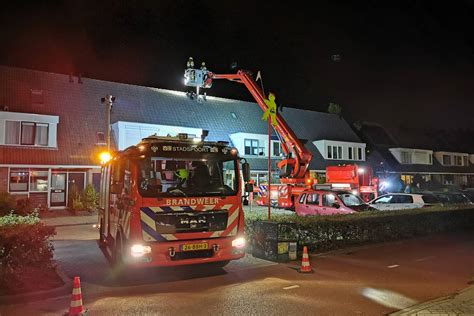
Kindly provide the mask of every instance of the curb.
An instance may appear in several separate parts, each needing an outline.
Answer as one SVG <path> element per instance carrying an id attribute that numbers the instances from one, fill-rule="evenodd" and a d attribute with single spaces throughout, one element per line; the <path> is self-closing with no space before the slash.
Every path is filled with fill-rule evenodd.
<path id="1" fill-rule="evenodd" d="M 456 297 L 462 294 L 467 291 L 471 291 L 474 290 L 474 286 L 471 285 L 466 288 L 462 289 L 458 291 L 448 295 L 428 301 L 417 304 L 406 308 L 399 311 L 388 314 L 390 316 L 405 316 L 412 315 L 436 305 L 442 303 L 456 299 Z"/>
<path id="2" fill-rule="evenodd" d="M 54 288 L 54 289 L 38 291 L 21 294 L 8 295 L 0 296 L 0 305 L 8 305 L 35 301 L 67 295 L 71 293 L 72 289 L 72 281 L 64 272 L 57 268 L 56 271 L 58 275 L 62 280 L 64 284 L 60 287 Z"/>

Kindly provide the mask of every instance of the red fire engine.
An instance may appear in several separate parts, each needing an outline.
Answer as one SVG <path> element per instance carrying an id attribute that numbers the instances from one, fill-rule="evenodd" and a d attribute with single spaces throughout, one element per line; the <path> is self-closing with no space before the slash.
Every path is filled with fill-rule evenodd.
<path id="1" fill-rule="evenodd" d="M 373 177 L 372 169 L 367 166 L 362 167 L 355 164 L 349 164 L 351 165 L 330 166 L 326 167 L 326 184 L 331 185 L 331 188 L 337 190 L 343 190 L 350 191 L 355 194 L 360 196 L 363 200 L 367 202 L 374 198 L 376 198 L 378 194 L 378 178 Z"/>
<path id="2" fill-rule="evenodd" d="M 223 266 L 231 260 L 244 257 L 244 217 L 242 205 L 242 190 L 251 191 L 253 186 L 248 183 L 250 172 L 246 161 L 240 166 L 237 150 L 228 146 L 227 142 L 209 142 L 204 140 L 206 133 L 199 138 L 191 138 L 184 134 L 180 134 L 176 137 L 165 137 L 151 136 L 117 154 L 107 163 L 103 164 L 101 181 L 99 221 L 100 233 L 100 245 L 111 257 L 114 263 L 138 267 L 155 266 L 171 266 L 204 263 L 212 263 L 217 266 Z M 240 173 L 241 168 L 246 184 L 242 184 Z"/>
<path id="3" fill-rule="evenodd" d="M 310 179 L 307 170 L 313 155 L 302 143 L 277 111 L 274 116 L 276 120 L 272 125 L 280 140 L 282 148 L 285 158 L 277 164 L 280 171 L 280 181 L 283 185 L 279 186 L 278 205 L 285 208 L 292 208 L 294 204 L 293 202 L 296 196 L 313 183 L 313 179 Z M 248 90 L 252 95 L 263 112 L 269 111 L 269 108 L 265 102 L 266 98 L 261 89 L 248 71 L 240 70 L 234 74 L 216 74 L 210 71 L 204 66 L 199 69 L 193 69 L 194 63 L 191 57 L 188 63 L 188 68 L 185 73 L 185 85 L 197 87 L 197 97 L 199 97 L 199 88 L 210 88 L 214 79 L 225 79 L 244 84 Z M 272 120 L 271 115 L 269 120 Z"/>

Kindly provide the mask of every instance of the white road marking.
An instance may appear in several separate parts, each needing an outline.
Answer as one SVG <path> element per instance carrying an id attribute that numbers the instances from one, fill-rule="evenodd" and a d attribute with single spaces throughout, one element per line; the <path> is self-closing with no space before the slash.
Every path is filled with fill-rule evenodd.
<path id="1" fill-rule="evenodd" d="M 434 256 L 430 256 L 421 258 L 415 260 L 415 262 L 419 262 L 431 259 L 433 259 L 436 257 Z"/>
<path id="2" fill-rule="evenodd" d="M 387 266 L 387 268 L 395 268 L 400 266 L 396 264 L 394 265 Z"/>
<path id="3" fill-rule="evenodd" d="M 287 290 L 288 290 L 296 288 L 298 288 L 301 286 L 297 285 L 293 285 L 291 286 L 285 287 L 282 289 Z"/>

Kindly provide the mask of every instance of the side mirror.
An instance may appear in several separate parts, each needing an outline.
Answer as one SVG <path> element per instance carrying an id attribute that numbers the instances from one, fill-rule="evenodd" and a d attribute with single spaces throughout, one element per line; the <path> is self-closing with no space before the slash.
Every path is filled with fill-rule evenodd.
<path id="1" fill-rule="evenodd" d="M 334 202 L 333 205 L 334 208 L 339 209 L 340 208 L 340 204 L 336 202 Z"/>
<path id="2" fill-rule="evenodd" d="M 242 168 L 243 178 L 245 182 L 248 182 L 250 179 L 250 167 L 248 163 L 246 162 L 242 164 Z"/>
<path id="3" fill-rule="evenodd" d="M 246 183 L 245 186 L 245 192 L 253 192 L 253 184 L 249 183 Z"/>

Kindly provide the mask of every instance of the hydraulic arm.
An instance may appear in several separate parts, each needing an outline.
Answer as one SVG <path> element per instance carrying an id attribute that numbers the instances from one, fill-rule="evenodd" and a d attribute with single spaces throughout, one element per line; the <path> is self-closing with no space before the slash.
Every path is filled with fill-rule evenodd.
<path id="1" fill-rule="evenodd" d="M 274 129 L 280 139 L 285 159 L 279 162 L 278 166 L 281 172 L 281 183 L 294 183 L 303 182 L 310 162 L 312 158 L 312 153 L 308 151 L 292 130 L 278 112 L 274 116 L 277 122 L 271 122 Z M 244 84 L 252 95 L 263 112 L 267 111 L 268 107 L 265 101 L 265 97 L 262 90 L 251 76 L 248 71 L 240 70 L 235 74 L 216 74 L 207 70 L 204 64 L 200 69 L 194 69 L 192 59 L 188 63 L 188 67 L 185 72 L 185 84 L 188 86 L 193 86 L 197 88 L 199 94 L 199 88 L 211 88 L 213 79 L 225 79 Z M 268 120 L 272 120 L 271 115 Z"/>

